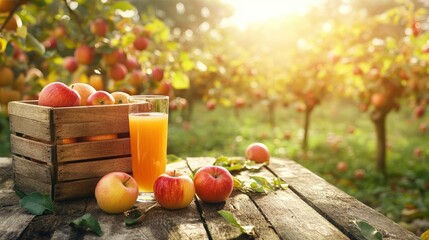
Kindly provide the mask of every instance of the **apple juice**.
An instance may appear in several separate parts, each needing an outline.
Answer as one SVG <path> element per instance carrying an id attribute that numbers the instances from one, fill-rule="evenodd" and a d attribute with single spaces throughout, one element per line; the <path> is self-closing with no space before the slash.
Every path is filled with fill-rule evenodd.
<path id="1" fill-rule="evenodd" d="M 167 141 L 168 127 L 168 114 L 162 113 L 133 113 L 129 115 L 130 136 L 132 161 L 133 176 L 137 182 L 139 187 L 139 192 L 153 192 L 153 187 L 157 177 L 164 173 L 166 168 Z"/>

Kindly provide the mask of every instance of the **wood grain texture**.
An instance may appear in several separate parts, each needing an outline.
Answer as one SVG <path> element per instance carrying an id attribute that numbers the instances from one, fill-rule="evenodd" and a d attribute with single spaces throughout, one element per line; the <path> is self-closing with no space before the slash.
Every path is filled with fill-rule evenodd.
<path id="1" fill-rule="evenodd" d="M 353 239 L 365 239 L 352 221 L 359 220 L 364 220 L 369 222 L 370 224 L 383 233 L 384 240 L 420 239 L 417 236 L 403 228 L 391 220 L 330 184 L 304 167 L 292 161 L 273 158 L 271 162 L 269 169 L 289 183 L 292 190 L 296 193 L 311 206 L 348 236 Z"/>
<path id="2" fill-rule="evenodd" d="M 29 223 L 33 220 L 34 216 L 27 213 L 17 205 L 11 206 L 0 207 L 0 239 L 15 239 L 19 238 L 22 233 Z"/>
<path id="3" fill-rule="evenodd" d="M 13 158 L 13 168 L 15 173 L 45 183 L 51 184 L 53 179 L 53 166 L 51 165 L 44 164 L 19 157 L 19 156 L 14 155 Z"/>
<path id="4" fill-rule="evenodd" d="M 83 179 L 98 177 L 101 177 L 108 173 L 117 171 L 131 173 L 132 169 L 131 157 L 127 157 L 125 158 L 117 158 L 102 160 L 89 161 L 74 163 L 64 164 L 58 165 L 58 176 L 57 178 L 59 182 L 64 181 Z"/>
<path id="5" fill-rule="evenodd" d="M 13 135 L 10 135 L 11 149 L 13 154 L 24 156 L 33 159 L 51 164 L 54 157 L 54 146 L 50 144 L 40 142 L 28 139 Z"/>
<path id="6" fill-rule="evenodd" d="M 53 195 L 55 201 L 58 201 L 70 199 L 75 199 L 94 195 L 95 187 L 97 183 L 101 177 L 97 177 L 95 178 L 85 179 L 72 181 L 62 182 L 57 182 L 54 186 L 54 191 Z"/>
<path id="7" fill-rule="evenodd" d="M 99 158 L 116 157 L 130 155 L 130 142 L 129 138 L 118 138 L 116 139 L 107 140 L 88 142 L 80 142 L 72 144 L 57 145 L 57 160 L 58 164 L 66 162 L 84 160 Z"/>
<path id="8" fill-rule="evenodd" d="M 55 135 L 56 139 L 72 138 L 79 137 L 93 136 L 106 134 L 119 133 L 129 133 L 129 126 L 128 119 L 124 120 L 112 121 L 94 122 L 96 121 L 90 122 L 78 123 L 60 124 L 56 125 L 55 130 Z"/>
<path id="9" fill-rule="evenodd" d="M 51 195 L 52 193 L 52 185 L 48 183 L 41 182 L 32 178 L 30 178 L 26 176 L 18 174 L 15 173 L 14 177 L 15 187 L 21 191 L 22 191 L 28 194 L 32 192 L 33 192 L 37 191 L 42 193 Z"/>
<path id="10" fill-rule="evenodd" d="M 50 127 L 50 123 L 48 121 L 44 122 L 22 117 L 20 116 L 10 115 L 9 117 L 9 121 L 10 131 L 13 133 L 18 133 L 33 137 L 39 139 L 46 141 L 52 141 L 53 139 L 52 132 Z"/>
<path id="11" fill-rule="evenodd" d="M 117 105 L 109 105 L 87 106 L 70 107 L 62 108 L 53 108 L 53 123 L 56 125 L 71 123 L 99 122 L 119 122 L 128 120 L 128 104 L 119 104 Z"/>
<path id="12" fill-rule="evenodd" d="M 30 100 L 28 101 L 13 101 L 8 103 L 8 109 L 9 115 L 13 115 L 18 116 L 25 118 L 31 119 L 42 122 L 47 122 L 48 124 L 51 120 L 51 112 L 52 108 L 50 107 L 38 106 L 37 104 L 37 100 Z"/>

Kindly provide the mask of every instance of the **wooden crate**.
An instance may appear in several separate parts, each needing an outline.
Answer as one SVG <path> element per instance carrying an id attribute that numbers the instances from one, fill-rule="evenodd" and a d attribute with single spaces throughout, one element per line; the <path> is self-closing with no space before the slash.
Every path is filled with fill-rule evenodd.
<path id="1" fill-rule="evenodd" d="M 27 193 L 35 191 L 50 194 L 54 200 L 63 200 L 93 195 L 96 183 L 105 174 L 113 171 L 132 172 L 128 120 L 128 105 L 81 106 L 56 108 L 39 106 L 36 101 L 9 102 L 9 114 L 11 135 L 10 139 L 13 158 L 13 169 L 16 188 Z M 100 140 L 100 136 L 104 136 L 109 139 Z"/>

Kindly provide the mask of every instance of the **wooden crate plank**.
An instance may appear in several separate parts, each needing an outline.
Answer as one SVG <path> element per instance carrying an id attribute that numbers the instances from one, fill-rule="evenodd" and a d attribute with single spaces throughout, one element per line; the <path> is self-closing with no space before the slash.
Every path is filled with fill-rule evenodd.
<path id="1" fill-rule="evenodd" d="M 54 108 L 42 106 L 37 105 L 37 100 L 30 100 L 28 101 L 15 101 L 9 102 L 8 107 L 9 115 L 13 115 L 22 117 L 35 120 L 37 121 L 49 123 L 51 120 L 51 110 Z"/>
<path id="2" fill-rule="evenodd" d="M 58 182 L 54 187 L 54 200 L 65 200 L 69 199 L 80 198 L 94 195 L 95 187 L 97 183 L 101 177 L 96 177 L 98 178 L 94 178 L 78 180 L 65 182 Z"/>
<path id="3" fill-rule="evenodd" d="M 30 136 L 39 139 L 46 141 L 51 141 L 53 140 L 52 133 L 50 127 L 49 122 L 44 122 L 22 117 L 20 116 L 10 115 L 9 117 L 9 121 L 10 131 L 13 133 L 18 133 Z"/>
<path id="4" fill-rule="evenodd" d="M 292 190 L 305 201 L 349 237 L 353 239 L 365 239 L 353 222 L 355 220 L 364 220 L 368 222 L 377 229 L 383 233 L 384 239 L 394 240 L 407 239 L 420 239 L 415 235 L 391 220 L 330 184 L 304 167 L 292 161 L 272 158 L 269 169 L 289 183 Z M 291 176 L 290 172 L 294 173 Z"/>
<path id="5" fill-rule="evenodd" d="M 102 141 L 84 142 L 72 144 L 57 145 L 57 161 L 59 164 L 64 162 L 84 160 L 90 159 L 111 157 L 122 156 L 130 155 L 130 142 L 129 138 L 119 138 L 115 139 Z"/>
<path id="6" fill-rule="evenodd" d="M 11 147 L 12 153 L 18 155 L 25 156 L 25 157 L 48 163 L 52 163 L 53 156 L 54 152 L 53 150 L 54 146 L 50 144 L 40 142 L 28 139 L 13 135 L 10 135 Z"/>
<path id="7" fill-rule="evenodd" d="M 0 207 L 0 239 L 19 239 L 22 233 L 31 222 L 35 216 L 30 214 L 26 213 L 24 209 L 23 209 L 17 205 L 11 206 Z"/>
<path id="8" fill-rule="evenodd" d="M 53 170 L 53 166 L 36 162 L 13 155 L 13 168 L 15 173 L 25 176 L 29 178 L 37 180 L 41 182 L 51 184 L 52 182 Z"/>
<path id="9" fill-rule="evenodd" d="M 66 164 L 62 164 L 58 166 L 58 178 L 57 178 L 59 182 L 63 181 L 83 179 L 97 177 L 101 177 L 108 173 L 117 171 L 130 173 L 132 170 L 131 157 L 127 157 L 123 158 L 118 158 L 103 160 L 99 160 L 83 162 Z"/>
<path id="10" fill-rule="evenodd" d="M 102 135 L 106 134 L 119 133 L 125 133 L 129 132 L 129 126 L 128 119 L 124 120 L 112 122 L 105 121 L 101 122 L 89 122 L 79 123 L 59 124 L 55 126 L 55 135 L 57 139 L 71 138 L 80 137 Z"/>
<path id="11" fill-rule="evenodd" d="M 42 193 L 51 195 L 52 189 L 52 188 L 51 184 L 48 184 L 19 174 L 15 174 L 14 177 L 15 184 L 15 188 L 16 188 L 28 194 L 36 191 Z"/>
<path id="12" fill-rule="evenodd" d="M 53 109 L 53 120 L 55 125 L 70 123 L 98 122 L 119 122 L 128 120 L 128 104 L 122 105 L 108 105 L 90 106 L 86 106 L 66 108 L 57 108 Z"/>

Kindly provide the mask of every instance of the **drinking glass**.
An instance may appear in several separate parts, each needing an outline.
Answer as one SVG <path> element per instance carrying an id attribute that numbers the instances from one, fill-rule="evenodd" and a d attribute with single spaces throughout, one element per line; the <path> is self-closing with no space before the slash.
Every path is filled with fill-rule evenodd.
<path id="1" fill-rule="evenodd" d="M 138 201 L 143 202 L 155 201 L 153 193 L 153 189 L 154 183 L 158 176 L 165 172 L 166 166 L 168 123 L 169 97 L 160 95 L 135 95 L 130 97 L 129 112 L 129 123 L 132 163 L 133 176 L 138 183 L 139 191 Z"/>

